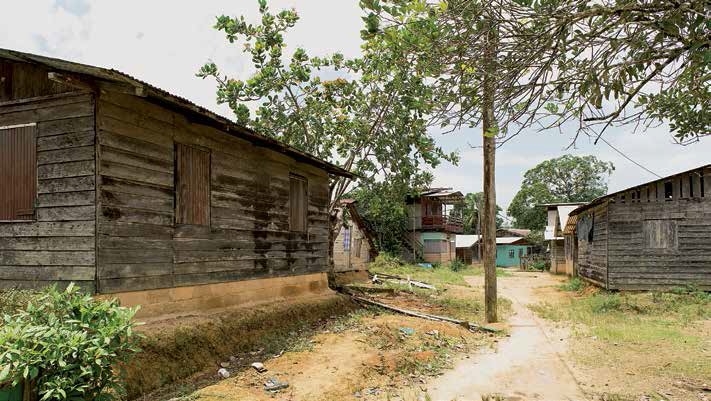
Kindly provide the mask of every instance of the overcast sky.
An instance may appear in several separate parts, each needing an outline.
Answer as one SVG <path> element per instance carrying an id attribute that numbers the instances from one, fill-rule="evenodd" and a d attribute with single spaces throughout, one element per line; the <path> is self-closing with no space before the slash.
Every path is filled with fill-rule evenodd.
<path id="1" fill-rule="evenodd" d="M 257 16 L 257 0 L 152 1 L 26 0 L 20 2 L 3 0 L 3 21 L 0 27 L 0 47 L 46 55 L 120 70 L 171 92 L 182 96 L 228 117 L 232 117 L 228 107 L 215 104 L 215 82 L 196 78 L 195 73 L 205 61 L 214 60 L 224 71 L 236 76 L 247 76 L 249 60 L 241 55 L 239 45 L 230 45 L 221 34 L 212 29 L 216 16 L 220 14 Z M 594 145 L 586 139 L 578 141 L 574 150 L 566 150 L 574 133 L 547 132 L 528 132 L 503 145 L 497 154 L 497 202 L 505 208 L 518 190 L 523 173 L 541 161 L 570 152 L 578 155 L 591 154 L 615 164 L 616 169 L 610 180 L 609 191 L 619 190 L 655 178 L 627 160 L 602 143 Z M 350 57 L 359 54 L 361 19 L 357 0 L 303 1 L 273 0 L 269 2 L 271 9 L 296 8 L 302 19 L 286 39 L 290 45 L 306 47 L 311 55 L 324 55 L 338 50 Z M 606 135 L 607 140 L 631 158 L 663 176 L 711 162 L 711 140 L 684 147 L 674 144 L 665 126 L 639 134 L 632 134 L 631 130 L 619 129 L 610 130 Z M 480 133 L 474 129 L 445 135 L 435 134 L 437 141 L 447 150 L 460 150 L 462 158 L 460 166 L 442 165 L 435 170 L 435 186 L 451 186 L 465 193 L 481 191 L 481 149 L 470 147 L 481 144 Z"/>

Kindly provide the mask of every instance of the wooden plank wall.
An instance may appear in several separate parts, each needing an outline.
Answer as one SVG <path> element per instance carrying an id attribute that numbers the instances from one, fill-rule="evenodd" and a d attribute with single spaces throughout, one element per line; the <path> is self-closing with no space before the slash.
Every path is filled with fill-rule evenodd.
<path id="1" fill-rule="evenodd" d="M 578 220 L 578 225 L 583 218 L 594 218 L 593 237 L 593 242 L 581 240 L 578 243 L 578 255 L 577 270 L 580 277 L 592 282 L 603 287 L 607 287 L 608 265 L 608 252 L 615 252 L 616 247 L 621 244 L 614 244 L 608 240 L 608 205 L 604 203 L 580 214 Z"/>
<path id="2" fill-rule="evenodd" d="M 102 93 L 98 102 L 99 180 L 98 257 L 99 291 L 107 293 L 203 284 L 237 280 L 325 272 L 328 267 L 328 176 L 323 170 L 302 163 L 269 149 L 261 148 L 210 127 L 190 122 L 182 115 L 140 98 L 113 93 Z M 211 195 L 210 226 L 174 225 L 174 142 L 197 146 L 211 151 Z M 306 233 L 289 232 L 289 173 L 307 177 L 309 186 L 308 228 Z"/>
<path id="3" fill-rule="evenodd" d="M 696 181 L 694 198 L 689 196 L 692 185 L 688 176 L 676 176 L 671 179 L 674 184 L 674 198 L 670 200 L 649 200 L 643 197 L 640 202 L 616 202 L 609 207 L 610 219 L 609 287 L 613 289 L 628 290 L 658 290 L 690 285 L 705 289 L 711 289 L 711 192 L 707 183 L 711 182 L 711 169 L 704 170 L 705 196 L 701 197 L 699 192 L 700 184 L 698 175 L 691 177 L 691 181 Z M 667 222 L 666 226 L 675 232 L 671 241 L 661 245 L 671 245 L 665 248 L 647 248 L 644 227 L 645 221 L 653 223 Z M 647 229 L 658 226 L 660 224 L 648 224 Z"/>
<path id="4" fill-rule="evenodd" d="M 33 123 L 37 123 L 37 159 L 38 191 L 35 221 L 0 223 L 0 288 L 38 288 L 53 283 L 65 284 L 73 280 L 89 291 L 94 291 L 95 267 L 95 159 L 94 107 L 93 94 L 64 94 L 0 103 L 0 126 Z"/>

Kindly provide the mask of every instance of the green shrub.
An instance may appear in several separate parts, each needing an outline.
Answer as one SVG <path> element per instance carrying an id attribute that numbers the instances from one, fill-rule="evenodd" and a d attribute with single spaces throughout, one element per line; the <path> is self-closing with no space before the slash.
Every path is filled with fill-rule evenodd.
<path id="1" fill-rule="evenodd" d="M 559 287 L 561 290 L 571 292 L 581 292 L 586 286 L 584 281 L 578 277 L 573 277 Z"/>
<path id="2" fill-rule="evenodd" d="M 544 271 L 547 270 L 547 263 L 544 261 L 537 261 L 533 263 L 532 262 L 531 267 L 532 269 L 540 271 Z"/>
<path id="3" fill-rule="evenodd" d="M 0 291 L 0 316 L 7 314 L 14 314 L 19 310 L 27 306 L 28 302 L 37 296 L 36 292 L 26 290 L 10 289 L 8 290 Z M 0 325 L 2 325 L 1 321 Z"/>
<path id="4" fill-rule="evenodd" d="M 455 272 L 458 272 L 463 270 L 467 267 L 464 263 L 459 260 L 452 260 L 454 261 L 450 262 L 450 269 Z"/>
<path id="5" fill-rule="evenodd" d="M 120 307 L 116 301 L 95 300 L 70 283 L 66 290 L 60 291 L 53 287 L 48 288 L 28 303 L 27 307 L 16 314 L 3 316 L 4 326 L 0 327 L 0 382 L 11 379 L 15 385 L 22 381 L 36 380 L 38 393 L 42 400 L 75 400 L 100 401 L 116 399 L 123 394 L 123 386 L 120 377 L 114 369 L 137 351 L 132 319 L 137 309 Z"/>

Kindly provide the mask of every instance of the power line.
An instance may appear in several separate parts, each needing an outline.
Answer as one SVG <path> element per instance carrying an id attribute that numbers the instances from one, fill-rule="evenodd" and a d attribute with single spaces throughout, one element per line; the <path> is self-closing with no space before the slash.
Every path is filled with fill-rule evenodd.
<path id="1" fill-rule="evenodd" d="M 649 173 L 657 177 L 658 178 L 663 178 L 663 177 L 647 168 L 634 160 L 615 147 L 605 139 L 602 136 L 598 138 L 619 154 L 626 159 L 644 170 Z"/>

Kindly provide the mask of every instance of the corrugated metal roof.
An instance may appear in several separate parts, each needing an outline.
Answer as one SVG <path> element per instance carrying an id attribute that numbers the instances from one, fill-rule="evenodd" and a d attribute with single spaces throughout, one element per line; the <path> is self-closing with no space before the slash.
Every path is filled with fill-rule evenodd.
<path id="1" fill-rule="evenodd" d="M 468 248 L 472 246 L 479 241 L 480 236 L 478 235 L 456 235 L 455 242 L 456 249 L 457 248 Z"/>
<path id="2" fill-rule="evenodd" d="M 563 234 L 566 235 L 570 235 L 575 233 L 578 217 L 578 215 L 569 215 L 567 222 L 563 229 Z"/>
<path id="3" fill-rule="evenodd" d="M 569 214 L 579 206 L 573 205 L 566 205 L 564 206 L 558 206 L 557 208 L 559 219 L 559 223 L 561 228 L 564 228 L 567 224 Z"/>
<path id="4" fill-rule="evenodd" d="M 184 111 L 201 115 L 221 125 L 220 129 L 232 135 L 246 139 L 260 146 L 268 147 L 286 154 L 296 159 L 322 168 L 332 174 L 354 178 L 354 175 L 347 170 L 283 143 L 273 138 L 262 135 L 253 131 L 190 101 L 190 100 L 170 93 L 115 69 L 109 69 L 38 55 L 0 48 L 0 58 L 33 64 L 38 64 L 55 71 L 81 75 L 108 82 L 124 84 L 146 89 L 145 93 L 146 97 L 157 99 Z"/>
<path id="5" fill-rule="evenodd" d="M 496 240 L 496 244 L 498 245 L 502 245 L 513 244 L 517 242 L 521 241 L 525 242 L 525 239 L 521 237 L 497 237 Z"/>
<path id="6" fill-rule="evenodd" d="M 683 174 L 688 174 L 697 170 L 702 170 L 707 168 L 711 168 L 711 164 L 707 164 L 688 170 L 669 175 L 665 177 L 654 179 L 656 180 L 649 181 L 618 191 L 599 197 L 586 204 L 580 206 L 571 214 L 577 214 L 594 206 L 598 205 L 602 203 L 606 200 L 614 197 L 624 192 L 631 190 L 635 188 L 642 187 L 661 181 L 665 181 L 672 177 Z"/>

